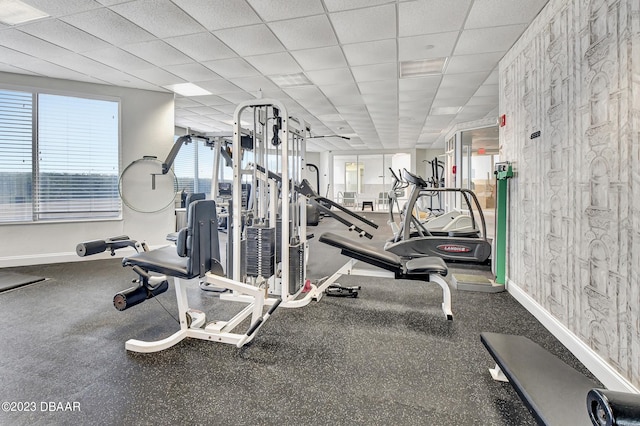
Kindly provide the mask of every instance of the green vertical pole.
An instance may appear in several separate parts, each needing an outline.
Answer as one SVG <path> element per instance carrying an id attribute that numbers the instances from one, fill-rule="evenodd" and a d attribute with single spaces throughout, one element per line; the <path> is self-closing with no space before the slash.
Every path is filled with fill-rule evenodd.
<path id="1" fill-rule="evenodd" d="M 497 194 L 496 205 L 496 233 L 495 242 L 496 246 L 495 253 L 495 282 L 498 284 L 505 284 L 506 262 L 507 211 L 508 183 L 508 179 L 513 176 L 512 168 L 510 163 L 500 163 L 496 165 L 496 190 Z"/>

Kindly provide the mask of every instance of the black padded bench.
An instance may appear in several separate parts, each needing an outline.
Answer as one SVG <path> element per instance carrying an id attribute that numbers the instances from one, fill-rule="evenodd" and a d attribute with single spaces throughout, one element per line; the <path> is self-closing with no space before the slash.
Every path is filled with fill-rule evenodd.
<path id="1" fill-rule="evenodd" d="M 640 425 L 640 395 L 612 391 L 604 389 L 596 389 L 599 385 L 526 337 L 485 332 L 480 335 L 483 344 L 496 362 L 497 366 L 508 380 L 521 399 L 540 425 L 556 425 L 560 426 L 581 425 Z M 496 374 L 493 370 L 492 374 L 496 379 Z"/>
<path id="2" fill-rule="evenodd" d="M 440 257 L 424 257 L 412 259 L 404 262 L 401 258 L 393 254 L 367 244 L 363 244 L 333 233 L 327 232 L 320 236 L 319 241 L 341 249 L 341 254 L 388 271 L 393 272 L 395 278 L 433 282 L 439 285 L 443 291 L 443 301 L 442 308 L 448 320 L 453 320 L 453 315 L 451 309 L 451 296 L 449 286 L 442 277 L 448 275 L 448 267 Z"/>

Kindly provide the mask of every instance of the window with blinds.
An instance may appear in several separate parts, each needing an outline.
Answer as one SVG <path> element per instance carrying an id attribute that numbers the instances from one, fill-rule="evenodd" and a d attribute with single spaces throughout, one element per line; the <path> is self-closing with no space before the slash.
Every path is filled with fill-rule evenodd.
<path id="1" fill-rule="evenodd" d="M 0 169 L 4 175 L 0 187 L 0 202 L 5 207 L 0 214 L 0 222 L 92 219 L 121 217 L 121 203 L 118 192 L 119 102 L 39 93 L 0 91 Z"/>

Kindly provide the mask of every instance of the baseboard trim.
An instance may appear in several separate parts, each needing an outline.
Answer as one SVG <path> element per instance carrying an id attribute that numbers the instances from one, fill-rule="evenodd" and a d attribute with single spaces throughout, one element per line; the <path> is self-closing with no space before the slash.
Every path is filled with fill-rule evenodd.
<path id="1" fill-rule="evenodd" d="M 527 293 L 510 279 L 507 279 L 507 291 L 555 336 L 578 360 L 582 362 L 589 371 L 604 384 L 607 389 L 624 392 L 640 393 L 640 391 L 618 372 L 614 369 L 599 355 L 563 324 L 554 317 Z"/>

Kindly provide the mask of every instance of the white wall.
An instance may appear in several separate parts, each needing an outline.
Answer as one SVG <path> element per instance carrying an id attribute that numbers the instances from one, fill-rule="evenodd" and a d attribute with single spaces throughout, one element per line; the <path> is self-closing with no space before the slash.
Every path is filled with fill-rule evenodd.
<path id="1" fill-rule="evenodd" d="M 0 244 L 0 267 L 79 260 L 75 253 L 77 242 L 125 234 L 134 239 L 147 241 L 151 245 L 166 244 L 165 235 L 173 230 L 175 221 L 173 209 L 167 209 L 157 213 L 137 213 L 123 206 L 123 219 L 106 221 L 11 224 L 0 224 L 0 233 L 3 244 Z M 161 159 L 165 158 L 173 144 L 174 122 L 174 102 L 172 94 L 93 84 L 4 73 L 0 73 L 0 86 L 9 89 L 37 89 L 48 90 L 70 95 L 99 95 L 119 98 L 121 107 L 120 126 L 121 130 L 120 167 L 121 171 L 133 161 L 145 155 L 154 155 Z"/>

